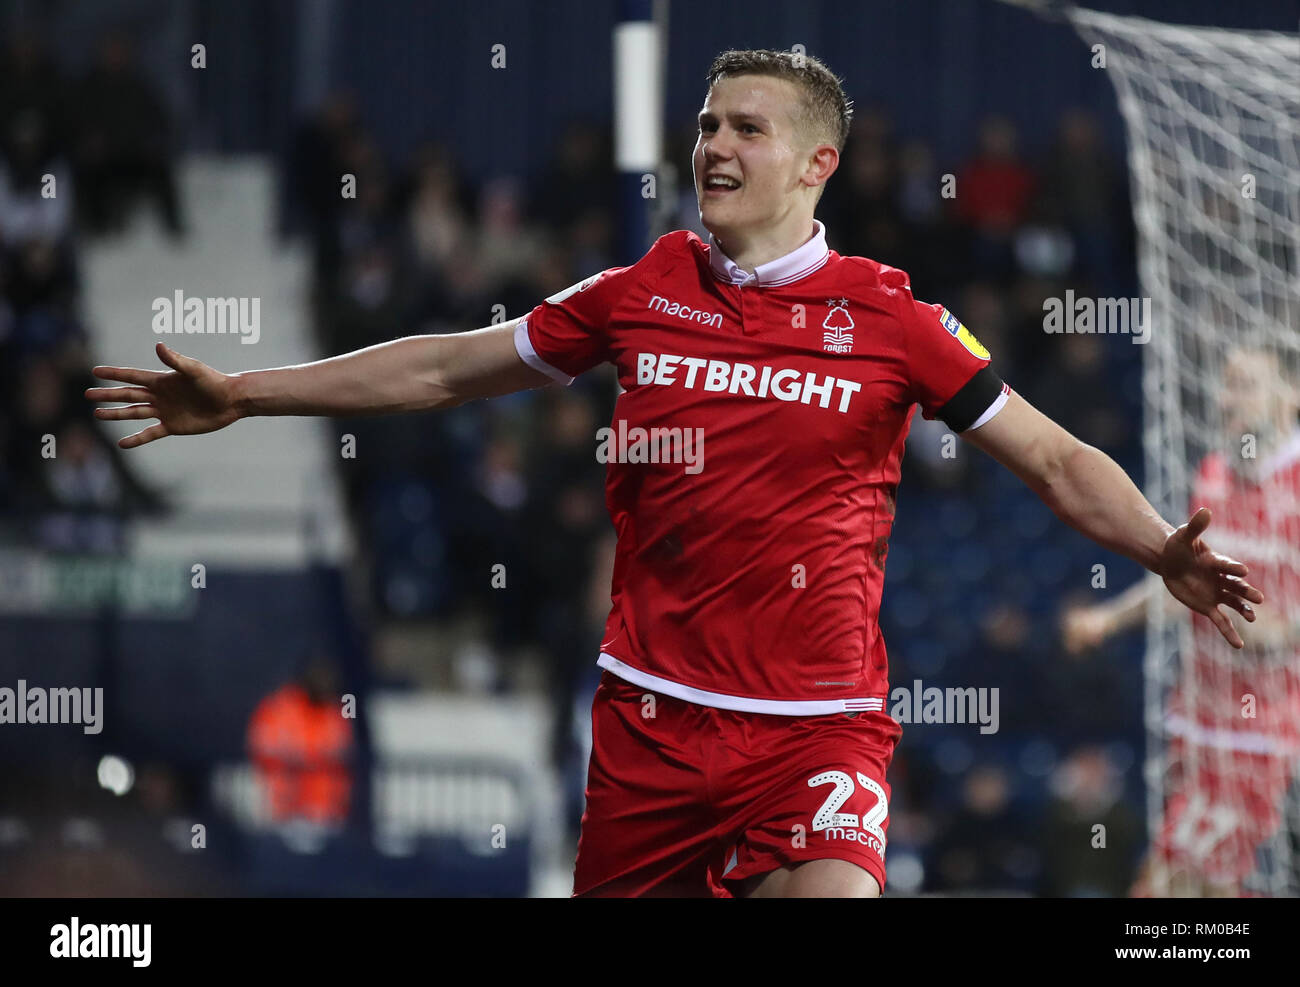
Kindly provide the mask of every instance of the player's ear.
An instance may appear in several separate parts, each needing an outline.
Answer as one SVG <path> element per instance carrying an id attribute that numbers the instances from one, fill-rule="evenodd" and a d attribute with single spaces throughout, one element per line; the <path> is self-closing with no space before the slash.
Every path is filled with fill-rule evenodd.
<path id="1" fill-rule="evenodd" d="M 814 146 L 809 153 L 807 164 L 803 177 L 805 183 L 811 186 L 824 185 L 838 168 L 840 154 L 833 144 L 823 143 Z"/>

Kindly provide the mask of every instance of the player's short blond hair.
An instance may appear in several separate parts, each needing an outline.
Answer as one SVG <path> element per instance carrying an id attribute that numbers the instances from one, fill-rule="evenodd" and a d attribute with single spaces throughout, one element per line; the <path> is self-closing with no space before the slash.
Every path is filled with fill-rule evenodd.
<path id="1" fill-rule="evenodd" d="M 762 75 L 784 79 L 796 84 L 803 96 L 795 120 L 816 143 L 830 143 L 842 153 L 847 140 L 853 112 L 853 103 L 847 97 L 837 76 L 820 60 L 808 54 L 762 49 L 749 50 L 729 50 L 718 55 L 710 66 L 707 79 L 710 90 L 722 78 L 746 75 Z"/>

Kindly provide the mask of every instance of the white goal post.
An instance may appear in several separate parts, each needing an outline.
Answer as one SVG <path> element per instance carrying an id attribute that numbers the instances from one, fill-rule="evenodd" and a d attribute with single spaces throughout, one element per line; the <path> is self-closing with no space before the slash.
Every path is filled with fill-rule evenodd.
<path id="1" fill-rule="evenodd" d="M 1219 399 L 1219 381 L 1227 359 L 1243 350 L 1265 353 L 1294 378 L 1300 350 L 1300 35 L 1184 26 L 1070 8 L 1064 12 L 1114 86 L 1126 126 L 1142 293 L 1151 299 L 1153 323 L 1143 358 L 1145 494 L 1174 524 L 1185 520 L 1197 470 L 1207 454 L 1233 452 Z M 1214 843 L 1233 827 L 1252 828 L 1246 816 L 1259 816 L 1256 795 L 1284 797 L 1276 784 L 1245 785 L 1251 796 L 1234 800 L 1237 784 L 1211 792 L 1203 779 L 1260 769 L 1238 752 L 1258 742 L 1259 730 L 1201 731 L 1172 764 L 1170 697 L 1177 692 L 1186 703 L 1206 677 L 1192 668 L 1244 660 L 1224 643 L 1193 642 L 1190 621 L 1154 604 L 1148 618 L 1146 709 L 1149 834 L 1153 839 L 1167 827 L 1166 810 L 1176 798 L 1182 805 L 1172 839 L 1185 842 L 1180 873 L 1156 868 L 1150 889 L 1159 895 L 1207 893 L 1297 895 L 1293 818 L 1279 805 L 1279 826 L 1257 844 L 1252 873 L 1231 879 L 1215 873 Z M 1261 689 L 1285 689 L 1285 668 L 1252 672 Z M 1261 550 L 1278 557 L 1300 557 L 1300 544 L 1271 544 Z M 1300 754 L 1281 744 L 1294 794 Z M 1295 673 L 1299 648 L 1279 658 Z"/>

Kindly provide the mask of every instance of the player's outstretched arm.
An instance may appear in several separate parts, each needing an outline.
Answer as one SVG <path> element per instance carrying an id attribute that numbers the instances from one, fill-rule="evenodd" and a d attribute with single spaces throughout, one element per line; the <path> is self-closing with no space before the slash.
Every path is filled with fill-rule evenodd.
<path id="1" fill-rule="evenodd" d="M 1248 571 L 1246 565 L 1212 551 L 1201 537 L 1212 519 L 1204 507 L 1177 529 L 1159 515 L 1124 471 L 1109 456 L 1077 439 L 1012 391 L 1006 406 L 986 424 L 962 433 L 963 437 L 1013 471 L 1065 522 L 1108 549 L 1126 555 L 1161 576 L 1169 592 L 1184 605 L 1210 619 L 1233 648 L 1243 648 L 1243 642 L 1220 605 L 1231 606 L 1251 622 L 1256 618 L 1250 604 L 1264 602 L 1262 593 L 1243 579 Z"/>
<path id="2" fill-rule="evenodd" d="M 1077 654 L 1100 645 L 1113 636 L 1134 628 L 1142 622 L 1155 585 L 1150 579 L 1142 579 L 1117 597 L 1094 605 L 1067 607 L 1060 618 L 1062 641 L 1068 653 Z M 1173 606 L 1178 606 L 1167 594 L 1161 594 Z"/>
<path id="3" fill-rule="evenodd" d="M 458 334 L 407 337 L 309 364 L 226 375 L 159 342 L 155 352 L 168 371 L 101 366 L 92 369 L 97 378 L 120 382 L 127 386 L 90 388 L 84 393 L 90 401 L 131 402 L 123 407 L 97 408 L 94 414 L 102 420 L 159 420 L 154 424 L 118 441 L 125 450 L 171 435 L 200 434 L 218 430 L 240 419 L 259 415 L 352 416 L 420 411 L 451 407 L 476 399 L 547 385 L 552 379 L 528 366 L 519 356 L 512 340 L 518 319 L 496 326 Z"/>

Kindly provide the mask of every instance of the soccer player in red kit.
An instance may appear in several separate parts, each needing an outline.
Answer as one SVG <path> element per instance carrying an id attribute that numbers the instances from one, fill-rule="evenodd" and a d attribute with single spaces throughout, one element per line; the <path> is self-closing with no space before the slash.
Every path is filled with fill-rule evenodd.
<path id="1" fill-rule="evenodd" d="M 665 235 L 635 264 L 598 273 L 505 325 L 457 335 L 407 338 L 304 366 L 226 375 L 158 345 L 170 373 L 99 367 L 96 375 L 132 386 L 89 390 L 91 399 L 138 402 L 96 412 L 105 419 L 158 418 L 160 422 L 120 441 L 126 449 L 165 435 L 210 431 L 247 415 L 422 411 L 572 378 L 604 362 L 615 364 L 622 389 L 613 417 L 620 448 L 608 465 L 607 503 L 617 535 L 611 610 L 598 661 L 605 670 L 593 702 L 593 746 L 574 886 L 576 896 L 876 896 L 884 886 L 889 809 L 886 771 L 901 729 L 884 711 L 888 664 L 877 618 L 900 461 L 915 404 L 1012 469 L 1071 526 L 1161 574 L 1171 593 L 1240 643 L 1220 604 L 1247 614 L 1263 596 L 1243 580 L 1245 567 L 1208 549 L 1198 528 L 1164 522 L 1115 463 L 1038 413 L 998 378 L 983 347 L 951 312 L 913 299 L 907 274 L 875 261 L 830 252 L 814 208 L 845 144 L 852 110 L 835 76 L 817 59 L 776 51 L 725 52 L 712 65 L 692 163 L 707 244 L 687 231 Z"/>
<path id="2" fill-rule="evenodd" d="M 1271 600 L 1254 625 L 1244 629 L 1245 649 L 1229 653 L 1211 624 L 1192 614 L 1192 655 L 1182 662 L 1165 705 L 1164 726 L 1167 737 L 1164 818 L 1134 892 L 1205 896 L 1241 895 L 1256 867 L 1256 849 L 1278 835 L 1285 795 L 1300 766 L 1300 423 L 1300 397 L 1294 377 L 1275 351 L 1250 345 L 1228 355 L 1216 392 L 1221 410 L 1222 444 L 1200 463 L 1193 482 L 1192 504 L 1209 508 L 1217 519 L 1217 542 L 1250 567 L 1253 579 Z M 1071 652 L 1097 645 L 1144 620 L 1152 587 L 1144 581 L 1105 604 L 1067 611 L 1063 621 L 1064 641 Z"/>

